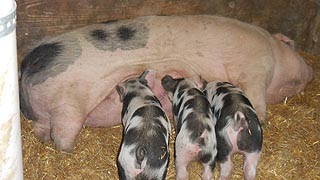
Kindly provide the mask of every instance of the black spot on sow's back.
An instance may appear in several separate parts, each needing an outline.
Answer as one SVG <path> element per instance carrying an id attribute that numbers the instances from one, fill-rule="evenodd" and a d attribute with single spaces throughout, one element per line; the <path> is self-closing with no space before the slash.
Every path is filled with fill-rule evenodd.
<path id="1" fill-rule="evenodd" d="M 80 46 L 78 38 L 70 36 L 62 36 L 57 38 L 58 40 L 52 42 L 44 43 L 38 46 L 25 56 L 22 62 L 21 67 L 21 78 L 23 82 L 34 85 L 39 84 L 47 80 L 48 77 L 54 77 L 67 70 L 68 66 L 74 63 L 82 53 L 82 49 Z"/>
<path id="2" fill-rule="evenodd" d="M 132 22 L 128 23 L 127 21 L 114 21 L 116 22 L 95 25 L 95 28 L 88 29 L 85 35 L 86 40 L 92 44 L 96 48 L 100 50 L 107 51 L 114 51 L 118 49 L 125 50 L 132 50 L 142 48 L 146 46 L 149 34 L 149 30 L 143 23 L 137 22 Z"/>
<path id="3" fill-rule="evenodd" d="M 29 76 L 30 75 L 32 75 L 45 69 L 51 62 L 55 60 L 55 57 L 59 55 L 63 49 L 63 47 L 60 43 L 56 42 L 55 43 L 51 43 L 45 44 L 40 45 L 31 51 L 24 59 L 21 65 L 21 73 L 24 74 L 27 68 Z"/>
<path id="4" fill-rule="evenodd" d="M 51 62 L 54 61 L 56 56 L 60 54 L 63 47 L 61 44 L 57 43 L 50 43 L 48 44 L 44 44 L 40 45 L 34 49 L 28 54 L 25 57 L 22 62 L 21 67 L 21 75 L 22 79 L 19 83 L 20 99 L 20 108 L 23 113 L 28 119 L 37 120 L 32 109 L 31 105 L 29 101 L 29 97 L 26 87 L 25 89 L 25 84 L 28 84 L 30 81 L 32 85 L 41 82 L 43 82 L 46 78 L 43 76 L 37 76 L 37 73 L 44 71 L 45 69 L 49 69 L 50 65 Z"/>
<path id="5" fill-rule="evenodd" d="M 119 28 L 117 32 L 117 36 L 122 40 L 125 41 L 131 39 L 135 34 L 136 32 L 137 31 L 131 28 L 126 26 L 123 26 Z"/>
<path id="6" fill-rule="evenodd" d="M 68 66 L 76 61 L 81 54 L 82 50 L 79 44 L 79 40 L 75 37 L 65 36 L 61 36 L 59 41 L 55 41 L 41 44 L 35 48 L 25 56 L 21 64 L 21 79 L 19 87 L 20 89 L 20 107 L 22 112 L 26 115 L 28 119 L 36 120 L 31 107 L 29 100 L 28 88 L 31 84 L 33 86 L 45 82 L 49 77 L 53 77 L 57 76 L 67 70 Z"/>
<path id="7" fill-rule="evenodd" d="M 91 34 L 92 37 L 97 40 L 104 40 L 108 37 L 108 33 L 106 31 L 99 29 L 92 31 Z"/>

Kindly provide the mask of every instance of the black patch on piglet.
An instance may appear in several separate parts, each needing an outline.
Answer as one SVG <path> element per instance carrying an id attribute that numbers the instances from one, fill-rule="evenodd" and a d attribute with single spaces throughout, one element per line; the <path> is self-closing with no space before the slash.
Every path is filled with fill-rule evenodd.
<path id="1" fill-rule="evenodd" d="M 263 138 L 261 126 L 257 117 L 256 113 L 250 110 L 251 109 L 246 109 L 244 112 L 247 119 L 248 127 L 247 127 L 240 131 L 237 137 L 237 143 L 239 150 L 241 150 L 249 153 L 251 152 L 258 151 L 256 150 L 261 151 Z"/>
<path id="2" fill-rule="evenodd" d="M 131 117 L 141 117 L 135 119 L 142 122 L 143 126 L 139 126 L 128 129 L 125 133 L 124 142 L 123 142 L 125 146 L 129 146 L 133 144 L 137 144 L 137 147 L 142 146 L 144 147 L 145 157 L 148 159 L 147 162 L 151 167 L 158 168 L 162 166 L 168 159 L 169 155 L 166 143 L 166 137 L 167 129 L 163 126 L 161 122 L 157 117 L 161 117 L 165 114 L 159 107 L 155 106 L 146 106 L 138 109 Z"/>
<path id="3" fill-rule="evenodd" d="M 206 115 L 209 114 L 210 109 L 210 105 L 206 98 L 200 94 L 197 97 L 190 99 L 189 100 L 185 102 L 184 106 L 190 108 L 192 108 L 194 112 L 206 114 Z M 195 91 L 200 93 L 200 91 L 196 90 Z M 191 91 L 190 89 L 188 92 Z M 209 118 L 208 116 L 207 118 Z"/>
<path id="4" fill-rule="evenodd" d="M 200 154 L 199 160 L 203 163 L 207 163 L 212 159 L 212 155 L 209 153 L 205 154 L 201 153 Z"/>
<path id="5" fill-rule="evenodd" d="M 162 108 L 161 102 L 158 100 L 159 99 L 154 96 L 145 96 L 144 99 L 147 101 L 154 102 L 158 103 Z"/>
<path id="6" fill-rule="evenodd" d="M 201 123 L 201 119 L 200 121 L 198 114 L 197 116 L 196 113 L 189 113 L 185 119 L 184 123 L 186 123 L 188 131 L 190 131 L 191 132 L 189 138 L 194 142 L 198 141 L 199 139 L 199 138 L 204 131 L 207 126 L 205 124 Z M 196 142 L 199 143 L 202 145 L 204 145 L 205 144 L 201 144 L 201 140 L 200 142 Z"/>
<path id="7" fill-rule="evenodd" d="M 187 91 L 189 96 L 193 96 L 202 95 L 204 94 L 199 90 L 195 88 L 192 88 Z"/>
<path id="8" fill-rule="evenodd" d="M 145 106 L 136 110 L 133 114 L 131 118 L 135 117 L 136 116 L 143 117 L 146 121 L 150 121 L 145 123 L 149 123 L 153 122 L 148 120 L 150 119 L 153 119 L 154 122 L 157 122 L 160 121 L 155 118 L 162 117 L 166 117 L 165 114 L 165 113 L 162 109 L 157 106 Z M 161 127 L 163 133 L 164 131 L 165 133 L 165 129 L 161 123 L 159 122 L 159 127 Z"/>
<path id="9" fill-rule="evenodd" d="M 164 133 L 165 133 L 161 127 L 156 125 L 151 125 L 153 126 L 147 126 L 146 129 L 142 129 L 138 127 L 132 128 L 128 130 L 125 136 L 124 143 L 124 145 L 128 146 L 135 143 L 142 145 L 145 147 L 145 158 L 147 158 L 147 164 L 154 168 L 158 168 L 162 166 L 168 159 L 169 155 L 168 151 L 166 147 L 165 137 Z M 159 147 L 163 147 L 164 148 L 159 148 Z"/>
<path id="10" fill-rule="evenodd" d="M 176 133 L 179 134 L 182 126 L 182 116 L 181 115 L 179 116 L 178 117 L 176 130 Z"/>
<path id="11" fill-rule="evenodd" d="M 178 104 L 174 104 L 173 107 L 173 112 L 175 116 L 178 116 L 179 110 L 183 101 L 181 99 L 180 102 Z"/>
<path id="12" fill-rule="evenodd" d="M 135 92 L 132 92 L 128 93 L 124 96 L 123 101 L 123 105 L 121 115 L 122 118 L 124 116 L 128 109 L 128 107 L 131 101 L 135 96 L 136 98 L 138 94 Z"/>
<path id="13" fill-rule="evenodd" d="M 135 180 L 144 180 L 151 179 L 143 172 L 142 172 L 136 176 Z"/>
<path id="14" fill-rule="evenodd" d="M 232 144 L 229 143 L 223 136 L 218 133 L 216 133 L 217 147 L 217 154 L 216 158 L 217 160 L 218 161 L 222 163 L 226 161 L 227 161 L 227 157 L 230 153 L 233 147 Z M 219 132 L 220 129 L 217 129 L 216 127 L 216 132 Z M 219 122 L 218 120 L 217 125 Z"/>
<path id="15" fill-rule="evenodd" d="M 257 133 L 254 135 L 249 133 L 248 129 L 243 129 L 245 130 L 240 131 L 237 137 L 237 145 L 239 149 L 239 150 L 244 151 L 250 153 L 250 152 L 261 151 L 262 145 L 262 136 Z M 252 130 L 250 130 L 251 132 L 252 133 Z"/>
<path id="16" fill-rule="evenodd" d="M 147 174 L 143 172 L 142 172 L 136 176 L 135 180 L 156 180 L 159 178 L 153 177 L 149 177 L 153 174 Z"/>
<path id="17" fill-rule="evenodd" d="M 182 99 L 181 98 L 185 91 L 179 91 L 177 97 L 178 99 Z"/>
<path id="18" fill-rule="evenodd" d="M 118 160 L 117 162 L 118 171 L 119 179 L 122 180 L 126 180 L 125 170 L 124 170 L 122 166 L 119 162 Z"/>
<path id="19" fill-rule="evenodd" d="M 140 133 L 138 128 L 132 128 L 128 130 L 125 130 L 125 138 L 123 143 L 126 145 L 128 145 L 128 146 L 133 144 L 133 143 L 137 142 L 139 134 Z"/>
<path id="20" fill-rule="evenodd" d="M 225 94 L 229 92 L 229 89 L 225 87 L 221 87 L 221 86 L 217 88 L 216 91 L 216 96 L 219 96 L 221 94 Z"/>

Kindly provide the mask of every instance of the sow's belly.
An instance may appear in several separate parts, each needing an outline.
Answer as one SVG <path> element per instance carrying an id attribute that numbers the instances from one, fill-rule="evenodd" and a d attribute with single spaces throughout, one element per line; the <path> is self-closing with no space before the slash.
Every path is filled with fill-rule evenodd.
<path id="1" fill-rule="evenodd" d="M 96 97 L 94 102 L 90 109 L 92 109 L 88 114 L 86 125 L 93 126 L 109 126 L 116 125 L 121 123 L 120 118 L 121 120 L 120 114 L 122 107 L 118 93 L 116 91 L 115 87 L 118 83 L 122 82 L 127 79 L 135 76 L 139 76 L 144 70 L 149 69 L 156 70 L 156 75 L 153 86 L 151 88 L 154 93 L 160 101 L 167 114 L 171 117 L 171 113 L 172 105 L 168 98 L 166 92 L 161 85 L 161 79 L 166 75 L 170 75 L 176 78 L 181 77 L 190 77 L 194 79 L 201 87 L 202 83 L 200 79 L 201 70 L 198 70 L 189 63 L 180 59 L 178 60 L 173 59 L 167 60 L 161 59 L 163 60 L 155 61 L 145 60 L 138 63 L 127 64 L 118 68 L 105 79 L 109 79 L 110 84 L 106 84 L 106 86 L 100 88 L 104 89 L 99 97 Z M 221 77 L 225 74 L 220 72 L 220 79 L 225 79 L 225 77 Z M 208 77 L 213 76 L 215 73 L 210 73 Z M 107 94 L 102 94 L 105 92 L 110 92 Z"/>

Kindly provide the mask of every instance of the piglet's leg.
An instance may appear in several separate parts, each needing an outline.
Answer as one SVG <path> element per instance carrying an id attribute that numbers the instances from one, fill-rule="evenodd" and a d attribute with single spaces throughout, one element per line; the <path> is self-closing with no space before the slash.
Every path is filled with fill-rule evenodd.
<path id="1" fill-rule="evenodd" d="M 227 160 L 221 163 L 221 162 L 219 163 L 220 169 L 220 175 L 219 180 L 229 180 L 231 178 L 233 165 L 232 163 L 231 156 L 230 154 L 227 158 Z"/>
<path id="2" fill-rule="evenodd" d="M 244 170 L 245 179 L 248 180 L 254 180 L 256 175 L 256 169 L 260 155 L 260 152 L 255 152 L 251 153 L 245 153 Z"/>
<path id="3" fill-rule="evenodd" d="M 190 162 L 194 160 L 197 156 L 198 158 L 198 154 L 201 150 L 197 144 L 193 144 L 189 142 L 189 139 L 180 132 L 177 136 L 176 141 L 175 151 L 176 157 L 175 156 L 176 174 L 177 174 L 176 177 L 177 180 L 184 180 L 188 179 L 188 174 L 187 167 L 189 163 Z"/>
<path id="4" fill-rule="evenodd" d="M 85 117 L 83 113 L 79 107 L 79 105 L 69 103 L 72 101 L 69 101 L 68 104 L 61 102 L 59 106 L 55 108 L 54 109 L 51 114 L 51 136 L 55 144 L 57 150 L 60 150 L 68 152 L 72 152 L 76 140 L 82 128 L 82 127 Z"/>
<path id="5" fill-rule="evenodd" d="M 203 166 L 202 179 L 206 180 L 210 180 L 213 179 L 213 166 L 209 166 L 211 165 L 208 163 L 203 163 Z"/>
<path id="6" fill-rule="evenodd" d="M 191 160 L 187 154 L 183 153 L 176 153 L 177 156 L 176 157 L 175 163 L 176 169 L 176 180 L 183 180 L 188 179 L 188 175 L 187 166 L 188 164 Z"/>

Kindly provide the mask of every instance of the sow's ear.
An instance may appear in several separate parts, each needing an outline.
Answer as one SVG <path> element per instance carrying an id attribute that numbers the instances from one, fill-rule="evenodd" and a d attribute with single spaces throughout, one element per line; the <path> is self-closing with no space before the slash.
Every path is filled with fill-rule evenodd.
<path id="1" fill-rule="evenodd" d="M 154 70 L 145 70 L 140 76 L 139 78 L 142 83 L 149 86 L 152 90 L 154 86 L 154 82 L 156 77 L 156 71 Z"/>
<path id="2" fill-rule="evenodd" d="M 124 85 L 125 84 L 121 83 L 117 85 L 116 88 L 117 91 L 119 95 L 121 103 L 122 101 L 123 103 L 124 89 Z"/>
<path id="3" fill-rule="evenodd" d="M 276 39 L 288 45 L 293 49 L 295 49 L 295 42 L 293 40 L 286 36 L 280 33 L 276 33 L 276 34 L 271 35 Z"/>

